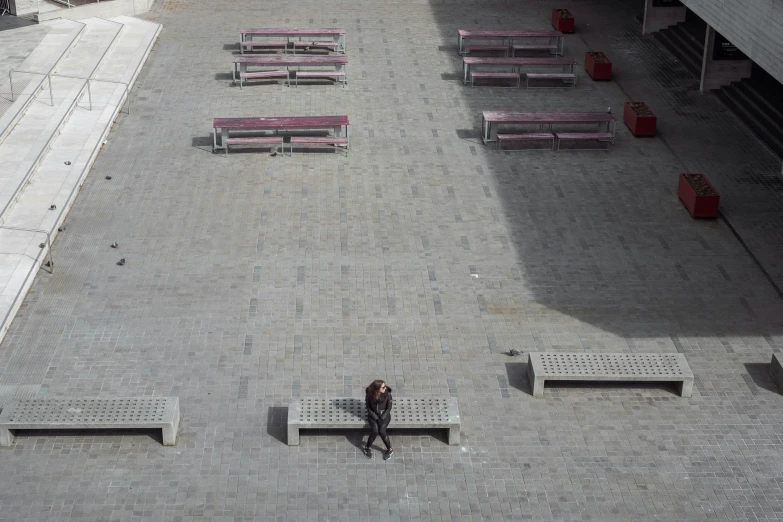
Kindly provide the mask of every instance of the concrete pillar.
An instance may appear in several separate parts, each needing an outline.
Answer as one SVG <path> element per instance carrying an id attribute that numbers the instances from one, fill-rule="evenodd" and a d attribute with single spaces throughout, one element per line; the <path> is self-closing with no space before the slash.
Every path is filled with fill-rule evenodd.
<path id="1" fill-rule="evenodd" d="M 701 92 L 718 89 L 729 84 L 751 76 L 752 62 L 725 38 L 708 25 L 705 36 L 705 40 L 700 87 Z"/>
<path id="2" fill-rule="evenodd" d="M 643 25 L 643 34 L 647 34 L 658 31 L 686 20 L 686 7 L 678 0 L 645 0 L 645 7 Z"/>

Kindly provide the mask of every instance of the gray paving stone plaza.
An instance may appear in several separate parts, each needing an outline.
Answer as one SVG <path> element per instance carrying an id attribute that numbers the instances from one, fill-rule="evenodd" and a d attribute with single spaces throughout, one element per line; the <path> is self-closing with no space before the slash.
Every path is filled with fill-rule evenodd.
<path id="1" fill-rule="evenodd" d="M 164 27 L 132 93 L 130 114 L 121 113 L 52 249 L 56 270 L 40 273 L 0 348 L 0 397 L 178 396 L 183 417 L 177 447 L 163 447 L 155 432 L 19 432 L 12 447 L 0 449 L 0 520 L 547 521 L 766 521 L 783 519 L 783 397 L 767 373 L 772 352 L 783 353 L 783 218 L 780 163 L 713 95 L 698 93 L 698 82 L 649 37 L 641 37 L 633 1 L 499 2 L 330 0 L 282 2 L 158 0 L 146 18 Z M 614 63 L 614 82 L 592 82 L 581 69 L 576 89 L 464 88 L 456 46 L 458 28 L 547 28 L 552 7 L 568 7 L 577 17 L 576 33 L 566 37 L 565 54 L 581 61 L 586 50 L 603 50 Z M 362 396 L 364 387 L 375 378 L 386 379 L 397 395 L 457 397 L 462 418 L 461 446 L 448 446 L 444 431 L 391 432 L 396 455 L 389 461 L 363 458 L 360 431 L 303 431 L 298 448 L 286 445 L 286 408 L 292 397 Z M 613 151 L 498 152 L 481 144 L 479 129 L 482 110 L 612 111 L 619 116 L 626 100 L 643 100 L 658 114 L 658 137 L 635 139 L 620 121 Z M 253 82 L 242 89 L 231 85 L 231 61 L 241 27 L 344 27 L 347 31 L 349 87 Z M 693 396 L 681 399 L 672 384 L 547 383 L 543 398 L 533 398 L 525 370 L 529 351 L 684 353 L 695 376 Z M 212 155 L 210 134 L 212 117 L 348 114 L 351 120 L 351 153 L 301 152 L 280 157 L 253 148 Z M 721 220 L 693 220 L 676 197 L 680 172 L 705 172 L 721 194 Z"/>

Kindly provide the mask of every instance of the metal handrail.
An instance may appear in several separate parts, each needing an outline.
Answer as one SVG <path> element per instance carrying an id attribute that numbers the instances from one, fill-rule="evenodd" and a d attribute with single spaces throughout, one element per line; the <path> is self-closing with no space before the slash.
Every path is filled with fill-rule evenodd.
<path id="1" fill-rule="evenodd" d="M 34 266 L 39 266 L 41 254 L 45 251 L 48 253 L 49 260 L 50 274 L 53 274 L 54 266 L 53 259 L 51 255 L 51 235 L 49 231 L 38 229 L 30 229 L 19 227 L 13 227 L 0 225 L 0 229 L 23 231 L 46 234 L 46 241 L 47 249 L 41 248 L 38 254 L 34 259 Z M 32 269 L 26 276 L 20 288 L 5 315 L 2 322 L 0 322 L 0 333 L 9 325 L 6 324 L 15 305 L 21 295 L 22 291 L 31 275 L 38 272 Z"/>
<path id="2" fill-rule="evenodd" d="M 111 42 L 107 47 L 88 76 L 91 78 L 95 72 L 102 63 L 106 55 L 113 46 L 117 38 L 118 38 L 124 27 L 124 24 L 111 20 L 100 18 L 102 20 L 115 24 L 120 25 L 120 29 L 115 35 Z"/>
<path id="3" fill-rule="evenodd" d="M 51 73 L 60 63 L 65 55 L 70 49 L 73 44 L 81 35 L 81 30 L 71 41 L 54 64 L 46 74 Z M 0 131 L 0 137 L 2 137 L 11 126 L 14 125 L 17 117 L 26 108 L 30 101 L 18 108 L 16 113 L 5 128 Z M 72 21 L 86 27 L 85 23 L 74 20 Z M 33 90 L 37 92 L 38 88 L 40 88 L 40 84 Z M 33 95 L 30 95 L 29 98 L 32 99 Z M 38 0 L 38 5 L 40 4 L 40 0 Z M 12 102 L 13 100 L 13 91 L 12 93 Z M 38 7 L 39 13 L 41 9 Z"/>
<path id="4" fill-rule="evenodd" d="M 51 74 L 39 73 L 38 72 L 15 69 L 9 72 L 9 76 L 13 72 L 27 73 L 45 75 L 49 77 L 50 93 L 50 97 L 52 100 L 52 105 L 54 107 L 51 83 L 51 77 L 59 77 L 71 79 L 85 80 L 87 83 L 90 108 L 89 110 L 92 110 L 92 106 L 91 93 L 89 83 L 93 81 L 98 82 L 115 84 L 120 85 L 124 85 L 125 87 L 126 98 L 128 102 L 128 109 L 126 114 L 130 114 L 130 103 L 129 86 L 127 82 L 118 81 L 95 78 L 90 78 L 79 76 L 67 75 L 55 73 Z"/>
<path id="5" fill-rule="evenodd" d="M 50 102 L 53 108 L 54 107 L 53 96 L 53 92 L 51 84 L 51 72 L 45 73 L 35 71 L 31 71 L 19 69 L 10 69 L 9 72 L 9 80 L 11 99 L 13 101 L 15 100 L 14 96 L 13 81 L 12 74 L 15 72 L 27 74 L 41 75 L 47 77 L 49 85 L 50 97 Z"/>

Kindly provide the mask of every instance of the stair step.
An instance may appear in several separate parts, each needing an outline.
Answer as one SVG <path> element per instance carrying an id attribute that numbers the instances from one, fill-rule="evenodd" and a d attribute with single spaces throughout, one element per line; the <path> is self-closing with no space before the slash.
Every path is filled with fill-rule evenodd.
<path id="1" fill-rule="evenodd" d="M 763 112 L 769 117 L 777 121 L 779 126 L 783 127 L 783 112 L 769 101 L 751 85 L 745 81 L 741 81 L 731 85 L 742 90 L 747 97 L 753 100 L 753 102 L 763 108 Z"/>
<path id="2" fill-rule="evenodd" d="M 774 134 L 762 123 L 758 119 L 754 118 L 736 95 L 731 88 L 723 88 L 715 92 L 725 105 L 730 108 L 736 117 L 741 121 L 774 153 L 783 159 L 783 142 L 779 137 L 782 134 Z"/>
<path id="3" fill-rule="evenodd" d="M 769 112 L 766 106 L 749 97 L 742 89 L 735 87 L 730 87 L 725 90 L 739 102 L 758 122 L 770 132 L 778 136 L 783 136 L 783 126 L 780 121 L 775 119 L 774 115 Z"/>
<path id="4" fill-rule="evenodd" d="M 699 46 L 693 37 L 685 30 L 678 26 L 674 26 L 658 33 L 662 37 L 665 46 L 673 55 L 679 59 L 688 70 L 696 76 L 700 76 L 701 72 L 703 53 L 703 46 Z"/>
<path id="5" fill-rule="evenodd" d="M 46 23 L 48 31 L 42 40 L 20 65 L 14 69 L 21 70 L 48 72 L 54 70 L 65 57 L 67 49 L 74 45 L 82 35 L 85 29 L 85 24 L 68 20 L 58 20 Z M 45 76 L 19 73 L 12 73 L 15 100 L 0 117 L 0 145 L 14 127 L 35 98 L 35 95 L 41 87 L 47 84 Z"/>
<path id="6" fill-rule="evenodd" d="M 654 36 L 663 47 L 672 55 L 693 75 L 699 77 L 701 73 L 701 57 L 697 61 L 692 53 L 684 52 L 681 42 L 669 29 L 656 32 Z"/>
<path id="7" fill-rule="evenodd" d="M 123 26 L 117 23 L 97 18 L 89 18 L 83 21 L 86 25 L 85 30 L 78 42 L 70 48 L 66 56 L 57 67 L 54 72 L 79 77 L 89 77 L 99 65 L 104 55 L 111 47 L 120 34 Z"/>

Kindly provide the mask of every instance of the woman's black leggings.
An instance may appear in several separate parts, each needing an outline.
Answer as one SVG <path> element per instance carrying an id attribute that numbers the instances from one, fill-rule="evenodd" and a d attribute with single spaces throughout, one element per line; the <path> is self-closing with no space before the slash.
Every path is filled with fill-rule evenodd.
<path id="1" fill-rule="evenodd" d="M 386 431 L 392 417 L 388 415 L 377 420 L 370 418 L 368 419 L 372 431 L 368 437 L 366 446 L 369 448 L 379 434 L 387 449 L 387 450 L 391 449 L 391 444 Z"/>

